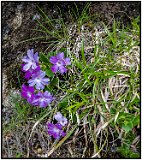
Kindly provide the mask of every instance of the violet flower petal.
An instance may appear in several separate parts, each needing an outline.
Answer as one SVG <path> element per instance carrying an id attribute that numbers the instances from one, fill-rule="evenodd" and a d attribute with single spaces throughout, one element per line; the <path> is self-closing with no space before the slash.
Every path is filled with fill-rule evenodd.
<path id="1" fill-rule="evenodd" d="M 29 80 L 32 75 L 32 72 L 28 70 L 25 74 L 24 77 L 25 79 Z"/>
<path id="2" fill-rule="evenodd" d="M 66 133 L 62 131 L 61 133 L 62 137 L 65 137 L 66 135 Z"/>
<path id="3" fill-rule="evenodd" d="M 29 85 L 30 86 L 34 86 L 35 84 L 35 82 L 31 79 L 28 81 Z"/>
<path id="4" fill-rule="evenodd" d="M 53 65 L 51 68 L 52 72 L 55 73 L 58 71 L 58 66 L 57 65 Z"/>
<path id="5" fill-rule="evenodd" d="M 44 85 L 42 83 L 38 82 L 37 82 L 35 87 L 37 90 L 44 89 Z"/>
<path id="6" fill-rule="evenodd" d="M 30 48 L 27 52 L 27 54 L 29 58 L 29 59 L 33 59 L 34 50 L 32 48 L 30 51 Z"/>
<path id="7" fill-rule="evenodd" d="M 64 52 L 57 54 L 57 58 L 61 60 L 62 59 L 64 58 Z"/>
<path id="8" fill-rule="evenodd" d="M 63 66 L 59 66 L 59 70 L 61 74 L 62 72 L 62 74 L 67 72 L 67 69 Z"/>
<path id="9" fill-rule="evenodd" d="M 36 52 L 34 56 L 35 61 L 38 62 L 39 60 L 38 52 Z"/>
<path id="10" fill-rule="evenodd" d="M 32 60 L 25 58 L 23 58 L 22 61 L 26 63 L 30 62 Z"/>
<path id="11" fill-rule="evenodd" d="M 54 117 L 57 121 L 61 121 L 63 116 L 62 115 L 60 112 L 57 112 L 54 116 Z"/>
<path id="12" fill-rule="evenodd" d="M 68 122 L 66 117 L 65 117 L 59 112 L 57 112 L 54 116 L 54 117 L 58 122 L 61 126 L 65 126 Z"/>
<path id="13" fill-rule="evenodd" d="M 40 72 L 40 77 L 41 79 L 45 77 L 46 73 L 44 72 Z"/>
<path id="14" fill-rule="evenodd" d="M 71 63 L 70 58 L 65 58 L 65 60 L 64 60 L 66 65 L 70 65 Z"/>
<path id="15" fill-rule="evenodd" d="M 51 56 L 50 59 L 50 63 L 55 64 L 59 61 L 58 60 L 55 56 Z"/>
<path id="16" fill-rule="evenodd" d="M 43 84 L 45 85 L 49 84 L 50 79 L 48 78 L 43 78 L 42 81 Z"/>
<path id="17" fill-rule="evenodd" d="M 23 70 L 26 71 L 30 69 L 31 65 L 31 64 L 28 63 L 24 65 Z"/>
<path id="18" fill-rule="evenodd" d="M 43 100 L 39 102 L 39 106 L 44 108 L 45 107 L 47 106 L 47 103 Z"/>

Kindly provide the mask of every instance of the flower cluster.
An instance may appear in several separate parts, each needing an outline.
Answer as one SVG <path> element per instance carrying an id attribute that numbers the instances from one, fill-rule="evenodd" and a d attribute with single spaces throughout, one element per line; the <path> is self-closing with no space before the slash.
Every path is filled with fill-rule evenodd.
<path id="1" fill-rule="evenodd" d="M 27 52 L 27 56 L 24 56 L 22 60 L 25 63 L 23 64 L 22 65 L 22 71 L 25 72 L 24 78 L 27 79 L 28 86 L 27 87 L 24 83 L 22 86 L 21 91 L 21 96 L 27 100 L 31 105 L 38 106 L 44 108 L 48 106 L 54 99 L 53 95 L 50 92 L 46 91 L 44 93 L 43 89 L 45 88 L 45 85 L 48 85 L 50 81 L 50 79 L 46 77 L 45 78 L 46 74 L 45 72 L 41 70 L 41 68 L 39 64 L 39 58 L 38 53 L 37 51 L 34 55 L 34 51 L 33 49 L 29 49 Z M 57 114 L 53 117 L 55 118 L 57 122 L 56 124 L 48 123 L 47 126 L 48 129 L 47 130 L 49 135 L 54 137 L 56 139 L 60 138 L 62 136 L 63 138 L 66 134 L 62 129 L 68 122 L 66 118 L 59 112 L 57 112 Z M 50 59 L 50 63 L 53 64 L 51 68 L 51 70 L 53 73 L 57 73 L 58 72 L 62 74 L 67 72 L 66 66 L 71 64 L 70 59 L 71 58 L 65 58 L 63 53 L 64 52 L 60 53 L 55 56 L 51 56 Z"/>
<path id="2" fill-rule="evenodd" d="M 45 87 L 45 85 L 48 85 L 50 80 L 44 76 L 46 76 L 46 73 L 42 71 L 39 65 L 39 57 L 37 51 L 34 55 L 34 50 L 32 49 L 27 51 L 27 56 L 24 56 L 22 60 L 26 64 L 22 64 L 22 71 L 25 72 L 25 76 L 24 76 L 28 81 L 29 86 L 27 86 L 24 84 L 22 85 L 21 96 L 26 99 L 30 104 L 41 107 L 45 107 L 51 103 L 54 98 L 48 91 L 45 92 L 41 91 L 43 92 L 39 91 L 36 95 L 35 92 L 36 92 L 35 87 L 38 90 L 43 90 Z"/>
<path id="3" fill-rule="evenodd" d="M 55 137 L 53 138 L 58 139 L 62 136 L 63 137 L 67 134 L 61 129 L 68 123 L 67 118 L 65 118 L 60 112 L 56 112 L 58 113 L 53 117 L 56 119 L 57 123 L 55 124 L 51 123 L 47 123 L 47 130 L 49 135 Z"/>

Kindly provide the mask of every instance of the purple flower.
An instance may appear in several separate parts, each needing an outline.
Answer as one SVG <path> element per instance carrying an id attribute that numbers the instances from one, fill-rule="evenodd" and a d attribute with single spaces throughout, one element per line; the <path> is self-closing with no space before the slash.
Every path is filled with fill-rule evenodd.
<path id="1" fill-rule="evenodd" d="M 45 93 L 41 92 L 38 92 L 35 96 L 32 102 L 33 105 L 37 105 L 43 108 L 47 107 L 52 101 L 54 98 L 48 91 L 43 92 Z"/>
<path id="2" fill-rule="evenodd" d="M 32 48 L 30 51 L 30 48 L 27 52 L 27 56 L 23 56 L 25 57 L 21 60 L 26 63 L 23 67 L 23 71 L 26 71 L 30 69 L 31 68 L 32 69 L 36 69 L 37 67 L 37 66 L 39 59 L 38 53 L 37 51 L 34 55 L 34 51 Z"/>
<path id="3" fill-rule="evenodd" d="M 25 64 L 22 64 L 22 71 L 24 72 L 25 72 L 24 78 L 28 80 L 31 78 L 32 74 L 33 74 L 37 73 L 40 69 L 40 66 L 38 64 L 37 67 L 34 71 L 31 67 L 29 70 L 25 71 L 23 69 L 23 68 Z"/>
<path id="4" fill-rule="evenodd" d="M 58 122 L 59 123 L 63 126 L 64 126 L 68 123 L 67 118 L 66 118 L 59 112 L 57 112 L 54 116 L 54 117 Z"/>
<path id="5" fill-rule="evenodd" d="M 71 58 L 64 58 L 64 53 L 62 53 L 64 52 L 60 53 L 55 56 L 51 56 L 50 58 L 50 62 L 53 64 L 54 64 L 51 68 L 52 72 L 55 73 L 58 71 L 63 74 L 64 73 L 68 72 L 66 71 L 68 70 L 64 67 L 71 64 L 70 59 Z"/>
<path id="6" fill-rule="evenodd" d="M 45 86 L 43 86 L 49 84 L 49 78 L 44 78 L 46 74 L 46 73 L 40 70 L 40 71 L 37 72 L 32 74 L 32 79 L 28 80 L 29 86 L 33 86 L 36 85 L 36 89 L 41 90 L 39 89 L 44 89 Z"/>
<path id="7" fill-rule="evenodd" d="M 47 126 L 48 129 L 47 130 L 49 135 L 55 137 L 53 138 L 58 139 L 62 136 L 63 138 L 66 134 L 67 133 L 63 132 L 62 127 L 61 125 L 57 123 L 57 124 L 48 123 Z"/>
<path id="8" fill-rule="evenodd" d="M 29 80 L 30 79 L 32 75 L 32 71 L 30 70 L 26 71 L 26 72 L 24 76 L 25 79 Z"/>
<path id="9" fill-rule="evenodd" d="M 34 97 L 34 87 L 27 86 L 23 84 L 22 86 L 21 95 L 23 98 L 27 99 L 27 101 L 31 104 Z"/>

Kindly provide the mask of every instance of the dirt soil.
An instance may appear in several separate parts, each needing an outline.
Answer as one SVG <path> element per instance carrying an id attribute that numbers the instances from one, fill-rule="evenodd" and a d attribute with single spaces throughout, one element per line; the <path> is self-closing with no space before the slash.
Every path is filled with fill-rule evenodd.
<path id="1" fill-rule="evenodd" d="M 35 37 L 40 35 L 36 32 L 31 30 L 36 24 L 32 18 L 38 14 L 37 5 L 47 11 L 48 17 L 53 16 L 58 19 L 59 14 L 57 9 L 57 5 L 63 12 L 65 21 L 70 21 L 68 11 L 72 7 L 74 7 L 73 2 L 15 2 L 1 2 L 2 12 L 1 10 L 2 15 L 1 20 L 2 18 L 2 89 L 3 121 L 7 121 L 10 115 L 8 113 L 11 107 L 7 96 L 11 87 L 16 89 L 20 89 L 18 82 L 17 76 L 17 72 L 20 72 L 21 59 L 26 52 L 28 48 L 33 48 L 37 51 L 44 51 L 48 46 L 42 43 L 42 41 L 37 40 L 24 43 L 20 43 L 21 41 Z M 125 25 L 130 24 L 131 19 L 140 15 L 140 10 L 141 2 L 91 2 L 91 6 L 90 6 L 89 10 L 91 14 L 96 14 L 100 15 L 97 21 L 102 21 L 110 25 L 113 23 L 114 17 L 118 21 Z M 60 151 L 60 155 L 57 151 L 52 157 L 61 157 L 65 158 L 71 155 L 66 153 L 68 150 L 64 149 Z M 86 2 L 76 2 L 80 12 L 84 6 L 85 6 Z M 81 157 L 82 150 L 78 150 L 74 152 L 78 153 L 77 157 Z M 78 142 L 75 149 L 81 147 L 82 142 Z M 2 155 L 5 156 L 7 155 Z"/>

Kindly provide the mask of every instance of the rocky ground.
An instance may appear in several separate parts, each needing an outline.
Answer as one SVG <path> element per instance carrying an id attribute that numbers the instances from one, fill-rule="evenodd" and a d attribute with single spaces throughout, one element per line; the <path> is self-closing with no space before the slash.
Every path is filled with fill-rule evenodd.
<path id="1" fill-rule="evenodd" d="M 35 48 L 35 51 L 41 51 L 45 50 L 48 46 L 42 43 L 42 41 L 37 40 L 33 41 L 29 41 L 21 44 L 21 41 L 29 39 L 33 37 L 39 36 L 37 32 L 31 30 L 35 25 L 34 17 L 38 14 L 37 5 L 38 5 L 47 11 L 47 15 L 56 17 L 57 19 L 59 15 L 57 8 L 57 5 L 64 13 L 64 18 L 67 22 L 71 22 L 68 15 L 68 10 L 73 6 L 73 2 L 15 2 L 1 2 L 2 12 L 2 70 L 2 88 L 3 122 L 8 123 L 11 112 L 11 107 L 12 105 L 9 98 L 9 94 L 11 91 L 15 93 L 20 89 L 20 84 L 18 83 L 17 74 L 20 70 L 21 60 L 22 56 L 26 53 L 27 49 L 31 48 L 31 47 Z M 99 14 L 98 21 L 102 21 L 111 26 L 114 19 L 119 20 L 122 24 L 126 25 L 130 23 L 131 19 L 140 15 L 140 6 L 141 6 L 140 2 L 92 2 L 89 10 L 91 14 Z M 85 6 L 86 2 L 77 2 L 78 8 L 81 10 Z M 58 157 L 58 154 L 53 156 Z"/>

